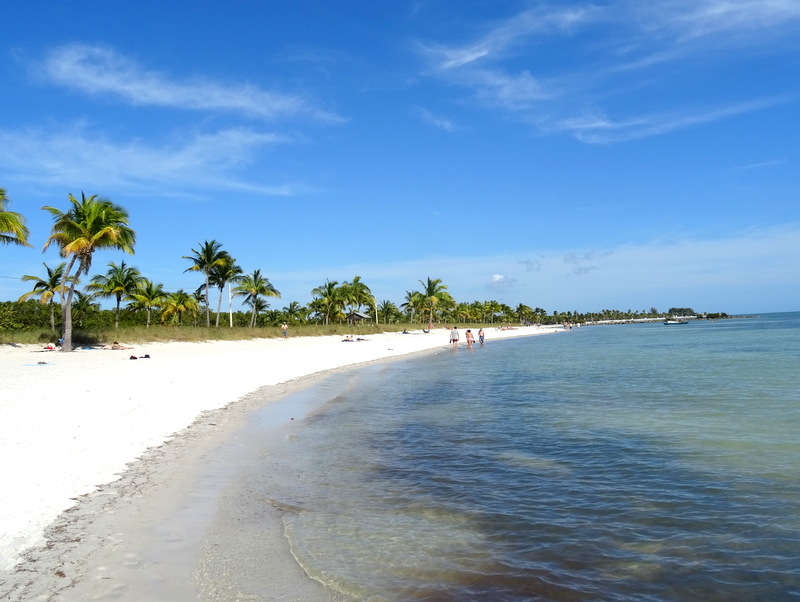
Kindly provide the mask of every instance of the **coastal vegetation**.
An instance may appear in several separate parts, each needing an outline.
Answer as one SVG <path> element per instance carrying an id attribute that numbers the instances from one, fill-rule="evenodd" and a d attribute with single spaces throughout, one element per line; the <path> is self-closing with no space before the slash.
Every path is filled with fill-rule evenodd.
<path id="1" fill-rule="evenodd" d="M 27 241 L 29 231 L 25 224 L 25 218 L 20 214 L 6 209 L 10 202 L 7 198 L 5 189 L 0 188 L 0 243 L 5 244 L 14 244 L 22 246 L 30 246 Z"/>
<path id="2" fill-rule="evenodd" d="M 338 334 L 356 325 L 362 333 L 425 328 L 431 325 L 461 324 L 466 325 L 539 324 L 626 321 L 696 315 L 692 308 L 673 308 L 661 313 L 655 308 L 625 311 L 605 309 L 590 313 L 551 311 L 519 303 L 515 308 L 494 300 L 457 301 L 441 279 L 428 277 L 414 290 L 407 291 L 402 303 L 378 299 L 358 274 L 346 281 L 328 280 L 310 289 L 312 299 L 307 305 L 293 300 L 273 309 L 269 302 L 282 296 L 260 268 L 246 274 L 233 255 L 217 240 L 204 241 L 182 258 L 191 262 L 186 271 L 202 273 L 203 281 L 195 291 L 169 291 L 124 261 L 107 263 L 104 271 L 90 276 L 94 254 L 102 250 L 118 250 L 133 255 L 136 235 L 129 224 L 127 210 L 109 200 L 81 193 L 80 200 L 68 194 L 69 208 L 65 211 L 49 206 L 42 208 L 52 215 L 54 224 L 44 247 L 56 246 L 65 261 L 52 268 L 45 263 L 43 275 L 25 274 L 20 278 L 34 286 L 17 301 L 0 302 L 0 342 L 36 343 L 61 338 L 64 351 L 73 349 L 73 324 L 77 343 L 82 344 L 118 338 L 132 341 L 233 339 L 278 336 L 283 322 L 291 326 L 294 335 Z M 0 242 L 28 246 L 25 218 L 7 210 L 5 191 L 0 188 Z M 223 300 L 227 291 L 227 327 L 220 328 Z M 241 297 L 246 311 L 233 310 L 233 297 Z M 102 309 L 101 299 L 113 299 L 113 309 Z M 214 308 L 210 292 L 215 288 L 218 292 Z M 723 314 L 710 314 L 703 317 L 727 317 Z"/>

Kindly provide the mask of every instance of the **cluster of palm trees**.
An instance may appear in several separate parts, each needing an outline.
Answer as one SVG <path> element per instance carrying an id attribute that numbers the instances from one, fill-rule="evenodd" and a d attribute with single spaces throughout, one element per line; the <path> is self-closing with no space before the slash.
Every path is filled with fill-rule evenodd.
<path id="1" fill-rule="evenodd" d="M 43 248 L 56 247 L 65 261 L 52 269 L 45 262 L 46 277 L 26 275 L 21 279 L 34 283 L 33 289 L 21 297 L 20 302 L 34 296 L 49 306 L 51 327 L 55 333 L 55 300 L 59 299 L 62 313 L 63 349 L 70 350 L 72 346 L 72 310 L 97 298 L 114 299 L 114 324 L 118 328 L 122 303 L 126 301 L 128 309 L 146 312 L 148 327 L 156 311 L 162 323 L 180 325 L 185 317 L 197 318 L 204 307 L 207 328 L 211 326 L 211 288 L 219 289 L 214 327 L 219 327 L 223 298 L 227 289 L 229 324 L 233 326 L 232 297 L 244 297 L 244 304 L 250 308 L 249 327 L 256 327 L 260 315 L 270 312 L 269 322 L 284 321 L 298 323 L 317 320 L 325 324 L 342 321 L 355 313 L 375 319 L 377 323 L 455 321 L 543 321 L 545 310 L 520 305 L 514 310 L 495 301 L 456 303 L 440 279 L 420 280 L 421 290 L 407 291 L 404 302 L 399 307 L 387 299 L 379 303 L 367 285 L 356 275 L 352 280 L 341 282 L 329 280 L 311 290 L 312 300 L 306 307 L 294 301 L 280 311 L 268 312 L 268 297 L 280 297 L 280 293 L 260 270 L 245 274 L 232 255 L 216 240 L 205 241 L 185 257 L 191 264 L 186 271 L 202 272 L 205 282 L 193 294 L 185 291 L 166 292 L 162 285 L 145 278 L 136 267 L 127 265 L 125 261 L 109 263 L 106 273 L 94 275 L 82 291 L 75 288 L 90 271 L 94 252 L 103 249 L 113 249 L 132 254 L 135 241 L 135 231 L 130 227 L 128 213 L 124 208 L 96 195 L 88 196 L 82 193 L 80 199 L 68 194 L 69 206 L 66 212 L 51 206 L 42 207 L 53 216 L 53 228 Z M 7 210 L 5 191 L 0 188 L 0 242 L 30 246 L 27 241 L 28 231 L 21 215 Z"/>

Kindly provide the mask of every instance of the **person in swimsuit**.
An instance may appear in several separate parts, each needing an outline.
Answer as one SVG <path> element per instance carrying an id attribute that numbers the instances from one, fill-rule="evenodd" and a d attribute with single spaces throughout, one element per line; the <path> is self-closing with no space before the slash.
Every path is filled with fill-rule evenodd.
<path id="1" fill-rule="evenodd" d="M 456 326 L 454 326 L 450 333 L 450 341 L 452 344 L 454 349 L 457 349 L 459 341 L 459 333 Z"/>

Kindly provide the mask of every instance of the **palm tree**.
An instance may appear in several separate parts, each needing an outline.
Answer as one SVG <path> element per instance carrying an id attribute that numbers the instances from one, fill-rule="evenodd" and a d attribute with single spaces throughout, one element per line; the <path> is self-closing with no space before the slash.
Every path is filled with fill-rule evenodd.
<path id="1" fill-rule="evenodd" d="M 31 246 L 27 241 L 29 231 L 25 224 L 25 219 L 21 214 L 6 210 L 6 204 L 10 202 L 6 195 L 5 189 L 0 188 L 0 243 L 7 244 L 15 244 L 21 246 Z"/>
<path id="2" fill-rule="evenodd" d="M 494 323 L 494 319 L 501 310 L 501 305 L 496 301 L 494 300 L 484 301 L 484 306 L 486 314 L 490 317 L 490 323 Z"/>
<path id="3" fill-rule="evenodd" d="M 423 286 L 421 293 L 425 301 L 425 304 L 429 310 L 429 323 L 433 324 L 433 319 L 434 309 L 441 305 L 447 305 L 452 302 L 452 298 L 447 292 L 447 286 L 442 284 L 442 279 L 432 279 L 428 276 L 427 282 L 419 281 Z"/>
<path id="4" fill-rule="evenodd" d="M 54 300 L 57 293 L 62 300 L 67 289 L 63 279 L 66 262 L 61 262 L 55 269 L 48 267 L 46 263 L 43 263 L 47 273 L 47 277 L 43 279 L 33 275 L 23 275 L 21 279 L 24 281 L 34 282 L 33 289 L 19 298 L 20 303 L 34 296 L 38 296 L 41 304 L 45 304 L 49 305 L 50 311 L 50 320 L 52 333 L 56 333 L 55 322 L 55 307 Z"/>
<path id="5" fill-rule="evenodd" d="M 360 311 L 361 306 L 369 304 L 373 299 L 372 293 L 368 286 L 361 281 L 361 277 L 356 275 L 351 282 L 344 282 L 342 285 L 342 299 L 346 305 L 350 305 L 356 312 Z"/>
<path id="6" fill-rule="evenodd" d="M 321 299 L 316 297 L 307 304 L 307 311 L 309 316 L 313 316 L 313 318 L 316 322 L 314 323 L 320 323 L 324 322 L 325 317 L 326 313 L 326 308 Z"/>
<path id="7" fill-rule="evenodd" d="M 161 317 L 162 324 L 171 321 L 176 321 L 180 327 L 183 315 L 187 314 L 194 317 L 199 311 L 199 304 L 197 299 L 180 288 L 177 292 L 167 295 L 164 301 Z"/>
<path id="8" fill-rule="evenodd" d="M 205 286 L 204 284 L 201 284 L 195 291 L 191 293 L 193 299 L 198 308 L 197 312 L 192 314 L 192 325 L 197 328 L 198 325 L 198 319 L 201 309 L 207 307 L 206 299 Z"/>
<path id="9" fill-rule="evenodd" d="M 307 311 L 296 301 L 292 301 L 288 306 L 284 307 L 282 311 L 287 322 L 302 323 L 304 322 Z"/>
<path id="10" fill-rule="evenodd" d="M 257 326 L 261 315 L 268 310 L 269 304 L 266 300 L 260 297 L 256 297 L 245 301 L 245 304 L 251 306 L 251 322 L 250 326 L 253 327 Z"/>
<path id="11" fill-rule="evenodd" d="M 326 282 L 318 287 L 312 289 L 311 294 L 315 296 L 318 300 L 320 305 L 323 310 L 324 320 L 324 325 L 328 324 L 331 316 L 339 313 L 342 302 L 342 298 L 341 289 L 337 287 L 339 281 L 334 281 L 326 280 Z"/>
<path id="12" fill-rule="evenodd" d="M 185 271 L 200 271 L 204 273 L 205 278 L 206 327 L 210 327 L 210 305 L 209 301 L 210 273 L 214 266 L 221 264 L 229 259 L 229 254 L 225 251 L 221 250 L 221 244 L 215 240 L 210 241 L 205 241 L 197 250 L 192 249 L 193 256 L 185 256 L 182 258 L 191 260 L 194 264 Z"/>
<path id="13" fill-rule="evenodd" d="M 268 309 L 268 305 L 263 299 L 258 299 L 259 303 L 262 303 L 266 306 L 258 312 L 259 314 L 263 313 L 264 317 L 263 322 L 270 326 L 278 326 L 286 321 L 285 317 L 282 311 L 278 310 L 272 310 L 264 311 Z"/>
<path id="14" fill-rule="evenodd" d="M 522 323 L 530 321 L 532 316 L 533 312 L 532 308 L 524 304 L 520 303 L 514 311 L 516 313 L 518 320 Z"/>
<path id="15" fill-rule="evenodd" d="M 232 257 L 228 256 L 223 262 L 215 264 L 211 269 L 209 273 L 209 283 L 218 287 L 219 291 L 218 305 L 216 315 L 216 320 L 215 327 L 219 328 L 219 323 L 223 293 L 226 284 L 228 285 L 229 299 L 229 319 L 231 329 L 233 325 L 232 310 L 232 304 L 231 283 L 236 282 L 241 276 L 243 272 L 240 266 L 236 265 L 235 261 Z"/>
<path id="16" fill-rule="evenodd" d="M 151 326 L 151 316 L 152 310 L 161 307 L 165 302 L 167 295 L 163 289 L 163 285 L 154 283 L 150 280 L 142 277 L 136 288 L 128 295 L 132 301 L 129 307 L 136 309 L 145 309 L 147 317 L 146 327 Z"/>
<path id="17" fill-rule="evenodd" d="M 387 324 L 394 321 L 394 319 L 399 312 L 399 311 L 395 304 L 388 300 L 383 300 L 378 306 L 376 310 L 378 315 L 383 318 L 383 323 Z"/>
<path id="18" fill-rule="evenodd" d="M 82 327 L 84 319 L 88 317 L 92 314 L 96 314 L 100 309 L 99 303 L 93 303 L 91 295 L 86 295 L 77 290 L 74 291 L 75 299 L 72 305 L 71 311 L 73 316 L 79 327 Z"/>
<path id="19" fill-rule="evenodd" d="M 257 269 L 251 274 L 243 276 L 238 282 L 234 290 L 235 295 L 245 297 L 245 303 L 252 307 L 250 326 L 252 329 L 256 324 L 256 317 L 259 310 L 259 296 L 280 298 L 280 293 L 269 281 L 266 277 L 262 276 L 261 272 Z"/>
<path id="20" fill-rule="evenodd" d="M 63 332 L 62 351 L 72 351 L 72 317 L 71 308 L 75 287 L 81 275 L 88 274 L 94 252 L 104 248 L 113 248 L 132 254 L 135 241 L 135 232 L 128 226 L 128 213 L 124 208 L 106 199 L 98 199 L 96 195 L 87 198 L 82 192 L 80 202 L 70 194 L 68 198 L 71 205 L 67 212 L 48 206 L 42 208 L 52 214 L 54 223 L 51 234 L 44 245 L 45 250 L 54 243 L 59 247 L 61 256 L 69 258 L 63 277 L 64 282 L 69 282 L 69 289 L 65 301 L 62 305 L 63 321 Z M 73 276 L 70 272 L 76 262 L 78 266 Z"/>
<path id="21" fill-rule="evenodd" d="M 86 290 L 92 293 L 95 297 L 106 298 L 115 298 L 114 314 L 115 318 L 115 329 L 119 329 L 119 314 L 121 302 L 123 298 L 127 299 L 139 285 L 142 279 L 142 275 L 136 267 L 127 266 L 124 260 L 118 265 L 113 262 L 108 263 L 109 268 L 105 275 L 97 275 L 93 276 L 90 283 L 86 286 Z"/>
<path id="22" fill-rule="evenodd" d="M 404 303 L 401 304 L 401 308 L 409 315 L 409 319 L 413 322 L 415 322 L 416 313 L 425 307 L 425 300 L 421 292 L 415 291 L 406 291 Z"/>

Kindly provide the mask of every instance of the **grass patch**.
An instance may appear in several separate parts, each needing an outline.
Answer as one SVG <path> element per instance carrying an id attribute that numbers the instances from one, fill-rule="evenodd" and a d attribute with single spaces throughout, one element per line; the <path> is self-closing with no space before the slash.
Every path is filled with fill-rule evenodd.
<path id="1" fill-rule="evenodd" d="M 133 326 L 91 331 L 75 330 L 73 334 L 73 346 L 107 344 L 116 341 L 132 344 L 142 344 L 152 342 L 197 342 L 223 340 L 227 341 L 270 338 L 280 338 L 282 335 L 280 327 L 259 327 L 255 328 L 239 327 L 228 327 L 182 326 L 178 327 L 172 326 L 154 325 L 150 327 Z M 324 325 L 314 324 L 289 325 L 289 337 L 339 336 L 347 334 L 365 336 L 387 332 L 421 332 L 422 324 L 337 324 Z M 49 329 L 33 329 L 0 332 L 0 344 L 26 344 L 43 345 L 56 342 L 60 335 L 53 335 Z M 458 324 L 459 330 L 489 328 L 494 326 L 487 324 Z M 438 329 L 450 326 L 439 324 Z"/>

